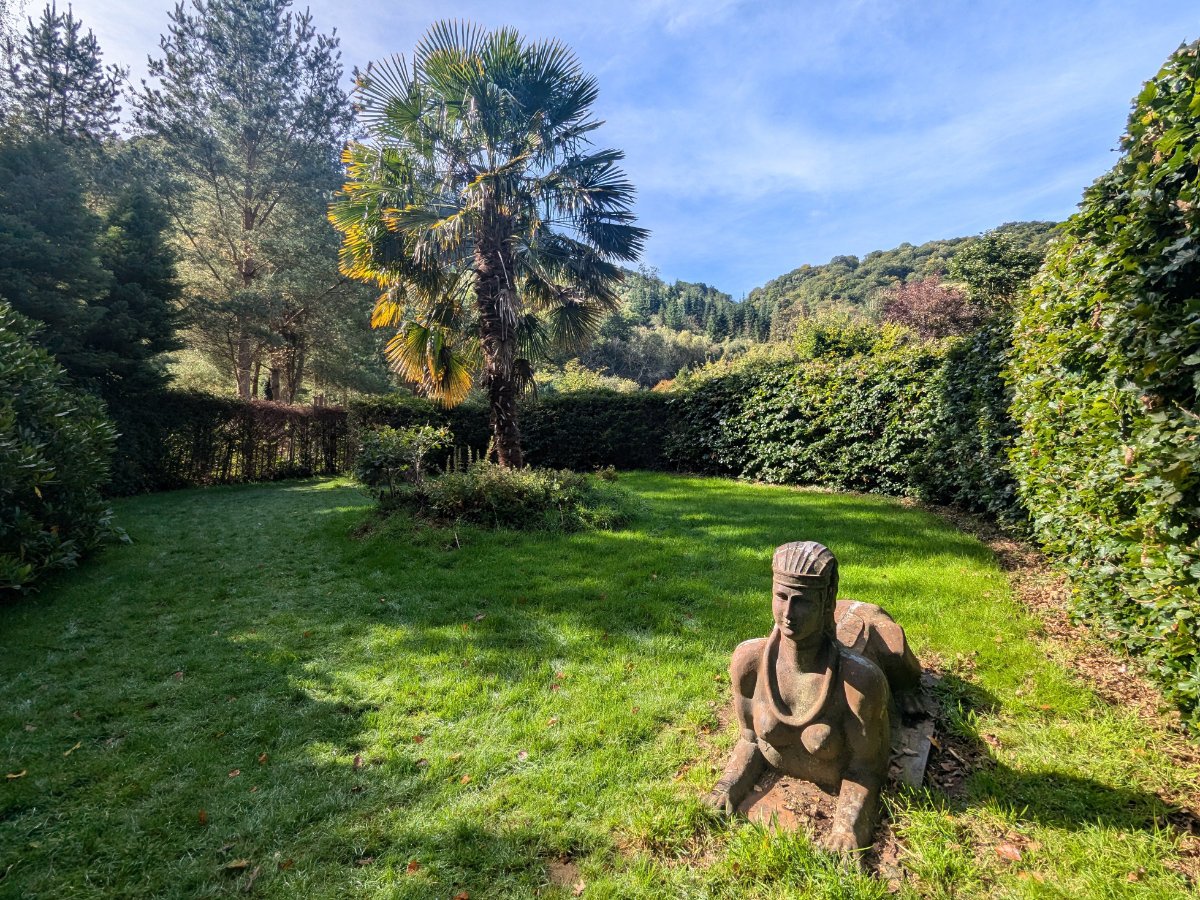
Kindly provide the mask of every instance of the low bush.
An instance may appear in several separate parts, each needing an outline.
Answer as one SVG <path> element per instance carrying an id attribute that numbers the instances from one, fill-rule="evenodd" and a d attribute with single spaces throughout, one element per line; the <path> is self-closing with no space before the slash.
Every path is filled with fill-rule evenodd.
<path id="1" fill-rule="evenodd" d="M 452 435 L 448 428 L 429 425 L 422 425 L 398 429 L 385 426 L 362 434 L 353 474 L 377 499 L 386 504 L 395 503 L 403 487 L 422 483 L 428 470 L 428 457 L 436 451 L 448 449 L 452 446 Z"/>
<path id="2" fill-rule="evenodd" d="M 511 470 L 480 459 L 462 470 L 454 470 L 407 487 L 398 494 L 399 505 L 426 519 L 442 524 L 469 522 L 487 527 L 528 530 L 575 531 L 594 528 L 611 529 L 622 527 L 630 521 L 635 511 L 635 502 L 631 495 L 614 482 L 609 472 L 604 478 L 566 470 L 525 468 Z"/>
<path id="3" fill-rule="evenodd" d="M 119 533 L 111 523 L 111 511 L 100 494 L 106 480 L 116 433 L 97 399 L 68 387 L 64 371 L 47 352 L 33 345 L 34 324 L 0 300 L 0 593 L 26 590 L 47 570 L 73 566 L 83 554 Z"/>

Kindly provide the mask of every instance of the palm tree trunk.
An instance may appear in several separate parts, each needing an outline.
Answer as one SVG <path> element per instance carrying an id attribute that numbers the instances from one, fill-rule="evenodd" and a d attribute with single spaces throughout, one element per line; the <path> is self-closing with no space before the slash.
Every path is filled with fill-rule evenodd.
<path id="1" fill-rule="evenodd" d="M 512 278 L 513 266 L 503 238 L 503 229 L 496 227 L 494 218 L 485 215 L 485 226 L 475 249 L 475 289 L 480 321 L 480 333 L 483 358 L 482 384 L 488 396 L 492 437 L 498 463 L 502 466 L 519 468 L 524 465 L 517 406 L 519 387 L 515 372 L 517 308 L 518 300 Z"/>

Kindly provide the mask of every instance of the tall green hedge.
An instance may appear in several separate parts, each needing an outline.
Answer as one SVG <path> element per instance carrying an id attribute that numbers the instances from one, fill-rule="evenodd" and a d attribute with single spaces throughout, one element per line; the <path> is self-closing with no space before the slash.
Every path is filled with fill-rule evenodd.
<path id="1" fill-rule="evenodd" d="M 687 470 L 752 478 L 774 483 L 813 484 L 841 489 L 901 494 L 919 492 L 916 469 L 928 446 L 933 383 L 944 359 L 944 344 L 900 343 L 857 354 L 821 356 L 814 359 L 761 359 L 739 364 L 727 372 L 701 376 L 672 398 L 673 427 L 667 441 L 667 454 L 674 466 Z"/>
<path id="2" fill-rule="evenodd" d="M 99 491 L 107 478 L 115 434 L 112 424 L 105 418 L 99 401 L 68 386 L 64 370 L 47 353 L 33 344 L 34 324 L 0 299 L 0 594 L 28 589 L 44 571 L 72 566 L 80 556 L 114 534 L 110 512 Z"/>
<path id="3" fill-rule="evenodd" d="M 1081 612 L 1130 649 L 1144 654 L 1164 678 L 1173 697 L 1196 715 L 1200 707 L 1200 211 L 1200 44 L 1179 49 L 1137 97 L 1117 165 L 1086 191 L 1080 211 L 1069 220 L 1020 312 L 1015 331 L 1016 353 L 1010 368 L 1019 432 L 1011 459 L 1037 535 L 1070 568 Z"/>

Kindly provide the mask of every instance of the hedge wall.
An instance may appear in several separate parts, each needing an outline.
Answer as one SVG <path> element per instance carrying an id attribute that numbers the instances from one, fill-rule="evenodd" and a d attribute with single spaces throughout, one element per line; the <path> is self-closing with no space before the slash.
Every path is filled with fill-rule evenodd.
<path id="1" fill-rule="evenodd" d="M 142 402 L 135 408 L 112 407 L 120 434 L 112 490 L 117 493 L 167 489 L 191 485 L 275 480 L 284 478 L 336 474 L 346 471 L 351 463 L 352 449 L 346 411 L 340 408 L 290 406 L 264 401 L 247 402 L 197 393 L 172 391 L 140 398 Z"/>
<path id="2" fill-rule="evenodd" d="M 674 427 L 666 443 L 669 458 L 676 468 L 716 474 L 728 474 L 777 483 L 822 485 L 839 489 L 902 494 L 920 492 L 919 462 L 928 452 L 935 380 L 943 363 L 945 347 L 938 344 L 902 344 L 859 355 L 823 357 L 809 360 L 765 360 L 739 365 L 729 372 L 701 378 L 671 399 Z"/>
<path id="3" fill-rule="evenodd" d="M 1067 566 L 1076 589 L 1079 610 L 1116 640 L 1144 655 L 1163 678 L 1171 694 L 1200 722 L 1200 43 L 1179 50 L 1137 98 L 1117 165 L 1087 190 L 1079 212 L 1070 218 L 1019 314 L 1015 335 L 1022 352 L 1010 365 L 1020 432 L 1011 459 L 1038 538 Z"/>

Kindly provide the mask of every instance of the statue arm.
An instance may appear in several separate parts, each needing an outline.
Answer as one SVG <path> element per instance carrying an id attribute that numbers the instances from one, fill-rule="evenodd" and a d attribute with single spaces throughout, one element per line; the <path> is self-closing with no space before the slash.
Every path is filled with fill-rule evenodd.
<path id="1" fill-rule="evenodd" d="M 736 649 L 731 662 L 730 672 L 734 709 L 739 724 L 739 737 L 723 774 L 708 797 L 708 803 L 719 811 L 732 815 L 756 782 L 765 765 L 765 760 L 758 746 L 753 721 L 753 698 L 757 676 L 758 658 L 764 639 L 746 641 Z"/>
<path id="2" fill-rule="evenodd" d="M 887 770 L 890 746 L 890 726 L 887 709 L 888 687 L 882 672 L 874 664 L 864 661 L 844 660 L 845 686 L 848 709 L 846 723 L 850 759 L 842 781 L 832 829 L 826 843 L 828 849 L 843 852 L 861 849 L 870 846 L 878 815 L 879 795 Z"/>

